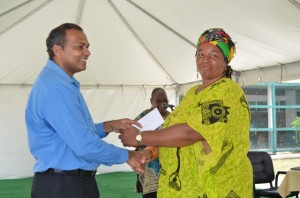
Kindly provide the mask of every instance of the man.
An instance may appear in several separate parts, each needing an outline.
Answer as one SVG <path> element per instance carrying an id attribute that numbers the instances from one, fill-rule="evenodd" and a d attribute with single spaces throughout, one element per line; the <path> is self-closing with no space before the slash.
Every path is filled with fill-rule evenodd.
<path id="1" fill-rule="evenodd" d="M 120 164 L 126 162 L 135 170 L 141 171 L 142 167 L 140 163 L 142 157 L 140 153 L 128 150 L 111 145 L 101 140 L 104 137 L 110 132 L 128 128 L 133 124 L 140 125 L 133 120 L 127 119 L 116 120 L 95 124 L 93 121 L 83 97 L 80 92 L 79 83 L 73 76 L 75 73 L 83 71 L 86 69 L 87 60 L 90 55 L 89 47 L 89 43 L 86 36 L 81 27 L 75 24 L 65 23 L 52 30 L 49 35 L 46 41 L 49 58 L 48 62 L 39 75 L 32 88 L 26 109 L 26 121 L 30 151 L 36 160 L 33 170 L 35 172 L 32 187 L 31 197 L 64 198 L 95 198 L 100 196 L 94 176 L 99 165 L 102 164 L 107 165 Z"/>
<path id="2" fill-rule="evenodd" d="M 144 173 L 140 174 L 137 175 L 138 178 L 136 184 L 136 191 L 138 192 L 142 192 L 143 196 L 143 198 L 156 198 L 157 196 L 158 183 L 159 175 L 159 169 L 160 165 L 159 160 L 160 159 L 156 158 L 145 165 Z M 170 112 L 168 110 L 167 112 L 168 102 L 169 104 L 168 99 L 166 92 L 163 88 L 157 87 L 152 90 L 151 97 L 150 99 L 151 107 L 145 110 L 138 115 L 134 120 L 138 120 L 145 116 L 155 108 L 157 108 L 159 112 L 164 119 L 168 116 Z M 146 148 L 146 146 L 138 146 L 136 150 L 151 149 L 157 149 L 155 148 L 149 148 L 151 147 Z"/>

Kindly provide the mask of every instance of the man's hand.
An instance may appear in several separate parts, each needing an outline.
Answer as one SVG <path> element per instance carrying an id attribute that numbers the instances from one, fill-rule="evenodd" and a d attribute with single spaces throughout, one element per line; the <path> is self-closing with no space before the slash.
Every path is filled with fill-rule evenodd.
<path id="1" fill-rule="evenodd" d="M 128 118 L 122 118 L 124 119 L 115 120 L 104 122 L 104 129 L 106 133 L 113 132 L 111 131 L 118 132 L 121 130 L 125 130 L 133 126 L 131 125 L 134 124 L 140 127 L 142 127 L 141 124 L 134 120 L 132 120 Z"/>
<path id="2" fill-rule="evenodd" d="M 144 169 L 146 161 L 147 155 L 146 157 L 145 153 L 137 151 L 128 151 L 129 157 L 128 162 L 127 160 L 127 164 L 131 166 L 131 167 L 136 173 L 140 174 L 144 172 Z"/>
<path id="3" fill-rule="evenodd" d="M 139 152 L 143 153 L 144 157 L 143 155 L 144 159 L 143 160 L 145 159 L 145 163 L 147 163 L 153 160 L 152 157 L 152 152 L 150 150 L 144 149 L 140 151 Z"/>
<path id="4" fill-rule="evenodd" d="M 137 143 L 136 137 L 139 133 L 138 129 L 134 127 L 131 127 L 127 129 L 123 129 L 119 131 L 120 135 L 119 134 L 119 139 L 120 139 L 124 146 L 131 146 L 135 147 L 139 146 L 138 141 Z"/>

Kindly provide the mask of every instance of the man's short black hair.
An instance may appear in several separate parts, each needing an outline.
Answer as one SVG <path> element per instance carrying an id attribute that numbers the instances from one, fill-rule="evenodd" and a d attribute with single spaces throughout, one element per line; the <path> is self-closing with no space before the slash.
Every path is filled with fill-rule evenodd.
<path id="1" fill-rule="evenodd" d="M 66 33 L 66 30 L 75 29 L 80 31 L 84 31 L 83 30 L 79 25 L 71 23 L 65 23 L 55 28 L 50 32 L 48 37 L 46 40 L 47 50 L 49 57 L 49 59 L 53 60 L 54 53 L 52 49 L 55 44 L 63 47 L 64 45 Z"/>

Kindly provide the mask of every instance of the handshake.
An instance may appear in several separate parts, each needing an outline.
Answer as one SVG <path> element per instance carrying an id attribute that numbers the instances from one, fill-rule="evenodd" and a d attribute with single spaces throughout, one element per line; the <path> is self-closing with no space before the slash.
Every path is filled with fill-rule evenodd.
<path id="1" fill-rule="evenodd" d="M 136 136 L 140 133 L 138 129 L 132 126 L 132 124 L 142 128 L 141 124 L 136 121 L 129 119 L 125 118 L 125 119 L 116 120 L 105 122 L 104 126 L 106 133 L 113 132 L 113 131 L 119 133 L 119 138 L 125 147 L 126 146 L 130 146 L 135 147 L 140 146 L 137 140 L 136 141 Z M 139 174 L 144 172 L 144 170 L 145 164 L 151 161 L 152 156 L 152 152 L 146 149 L 139 151 L 128 150 L 128 159 L 126 163 L 131 166 L 132 170 Z"/>

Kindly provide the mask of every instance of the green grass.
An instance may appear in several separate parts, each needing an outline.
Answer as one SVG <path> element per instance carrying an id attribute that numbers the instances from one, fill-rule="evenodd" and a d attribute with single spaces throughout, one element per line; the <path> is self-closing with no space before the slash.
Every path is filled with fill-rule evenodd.
<path id="1" fill-rule="evenodd" d="M 100 194 L 101 198 L 140 198 L 143 196 L 139 193 L 134 192 L 136 180 L 136 174 L 132 172 L 123 172 L 121 173 L 115 173 L 103 174 L 97 175 L 96 179 L 100 190 Z"/>
<path id="2" fill-rule="evenodd" d="M 108 173 L 96 175 L 96 178 L 100 192 L 101 198 L 141 198 L 142 195 L 134 192 L 134 190 L 136 179 L 136 174 L 133 172 L 116 172 L 114 173 Z M 30 194 L 32 181 L 32 178 L 26 178 L 22 179 L 14 179 L 0 180 L 0 198 L 30 198 Z M 295 158 L 293 159 L 273 159 L 274 166 L 275 172 L 282 170 L 289 170 L 291 167 L 300 166 L 300 158 Z"/>
<path id="3" fill-rule="evenodd" d="M 16 179 L 0 180 L 0 197 L 3 198 L 25 198 L 30 197 L 30 192 L 31 188 L 32 178 L 26 178 L 22 179 Z"/>

